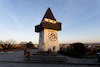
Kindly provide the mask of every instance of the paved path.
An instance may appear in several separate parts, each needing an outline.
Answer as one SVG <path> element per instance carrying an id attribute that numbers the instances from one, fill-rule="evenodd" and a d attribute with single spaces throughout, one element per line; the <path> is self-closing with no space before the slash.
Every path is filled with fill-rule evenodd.
<path id="1" fill-rule="evenodd" d="M 93 66 L 98 67 L 98 63 L 99 65 L 100 63 L 97 62 L 97 59 L 84 59 L 74 58 L 62 55 L 59 54 L 59 56 L 66 57 L 64 58 L 69 59 L 64 63 L 59 63 L 61 62 L 57 63 L 53 63 L 55 64 L 51 63 L 45 64 L 45 62 L 41 63 L 43 64 L 39 63 L 39 64 L 35 62 L 39 62 L 37 61 L 29 62 L 31 61 L 25 62 L 24 59 L 24 51 L 22 50 L 20 51 L 7 52 L 3 54 L 0 54 L 0 67 L 14 67 L 12 66 L 16 67 L 20 67 L 21 64 L 21 67 L 32 67 L 33 66 L 38 67 L 36 66 L 41 67 L 39 66 L 44 67 L 55 67 L 53 66 L 58 67 L 66 67 L 64 66 L 73 67 L 75 66 L 80 67 L 81 65 L 79 64 L 84 64 L 82 66 L 84 67 L 88 67 L 86 66 L 91 67 L 95 67 Z M 37 51 L 37 49 L 31 50 L 33 49 L 30 50 L 31 54 L 34 53 L 38 52 Z M 9 62 L 6 62 L 7 61 Z"/>
<path id="2" fill-rule="evenodd" d="M 82 63 L 87 64 L 99 64 L 99 61 L 98 63 L 97 58 L 93 59 L 89 59 L 79 58 L 75 58 L 67 56 L 61 55 L 62 56 L 67 58 L 69 63 L 80 63 L 84 64 Z"/>
<path id="3" fill-rule="evenodd" d="M 24 59 L 24 50 L 20 50 L 22 51 L 14 51 L 10 53 L 11 52 L 5 52 L 5 53 L 0 55 L 0 61 L 23 61 Z M 37 50 L 36 49 L 32 50 L 33 49 L 29 50 L 31 53 L 31 54 L 37 52 Z"/>
<path id="4" fill-rule="evenodd" d="M 88 65 L 75 65 L 63 64 L 41 64 L 29 63 L 0 63 L 0 67 L 100 67 L 100 66 Z"/>

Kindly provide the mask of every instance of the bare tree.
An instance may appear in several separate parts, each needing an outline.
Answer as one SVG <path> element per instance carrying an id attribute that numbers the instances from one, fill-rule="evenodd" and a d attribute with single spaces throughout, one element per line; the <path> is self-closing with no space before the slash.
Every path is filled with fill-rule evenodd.
<path id="1" fill-rule="evenodd" d="M 4 44 L 4 41 L 0 41 L 0 44 Z"/>
<path id="2" fill-rule="evenodd" d="M 12 39 L 8 39 L 10 40 L 6 40 L 5 43 L 7 44 L 11 43 L 9 44 L 16 44 L 16 41 Z"/>
<path id="3" fill-rule="evenodd" d="M 27 44 L 27 42 L 23 42 L 23 41 L 18 44 L 23 45 Z"/>

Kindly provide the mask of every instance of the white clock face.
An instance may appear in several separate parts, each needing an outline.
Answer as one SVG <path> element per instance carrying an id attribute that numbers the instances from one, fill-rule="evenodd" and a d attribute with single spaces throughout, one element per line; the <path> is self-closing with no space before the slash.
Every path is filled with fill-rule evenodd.
<path id="1" fill-rule="evenodd" d="M 50 40 L 52 41 L 56 41 L 57 40 L 57 36 L 56 32 L 52 31 L 50 31 L 48 35 Z"/>

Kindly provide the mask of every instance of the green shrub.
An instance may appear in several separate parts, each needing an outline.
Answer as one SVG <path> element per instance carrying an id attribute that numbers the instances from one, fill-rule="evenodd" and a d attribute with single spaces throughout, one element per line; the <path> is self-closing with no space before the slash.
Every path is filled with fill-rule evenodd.
<path id="1" fill-rule="evenodd" d="M 100 52 L 100 49 L 95 49 L 95 52 Z"/>
<path id="2" fill-rule="evenodd" d="M 85 44 L 79 43 L 75 43 L 71 44 L 72 48 L 73 46 L 74 52 L 78 53 L 82 55 L 85 55 L 86 54 L 86 50 L 87 50 L 85 46 L 83 45 Z"/>

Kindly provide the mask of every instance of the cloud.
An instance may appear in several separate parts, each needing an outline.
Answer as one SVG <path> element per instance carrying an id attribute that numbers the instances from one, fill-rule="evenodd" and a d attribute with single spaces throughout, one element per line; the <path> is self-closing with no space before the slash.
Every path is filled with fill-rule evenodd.
<path id="1" fill-rule="evenodd" d="M 7 11 L 5 12 L 13 19 L 15 23 L 18 23 L 18 19 L 13 15 Z"/>
<path id="2" fill-rule="evenodd" d="M 17 23 L 19 22 L 17 18 L 11 13 L 2 5 L 0 5 L 0 9 L 6 13 L 10 18 L 11 16 L 11 20 L 12 18 L 16 24 Z"/>
<path id="3" fill-rule="evenodd" d="M 88 16 L 87 19 L 91 18 L 99 14 L 100 14 L 100 11 L 98 11 Z"/>

